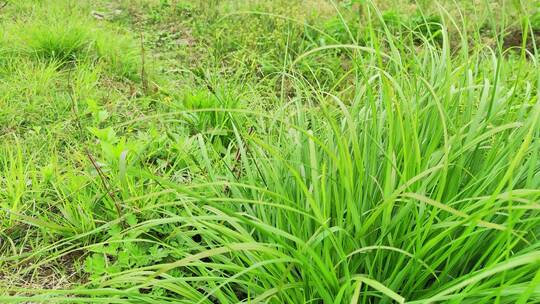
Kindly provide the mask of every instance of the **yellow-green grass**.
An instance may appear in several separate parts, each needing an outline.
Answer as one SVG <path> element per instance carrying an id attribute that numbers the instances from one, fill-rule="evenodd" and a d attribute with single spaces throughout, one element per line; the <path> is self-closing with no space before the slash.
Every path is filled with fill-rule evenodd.
<path id="1" fill-rule="evenodd" d="M 486 12 L 478 7 L 396 1 L 390 3 L 317 1 L 308 5 L 302 1 L 101 1 L 92 2 L 60 1 L 11 1 L 1 10 L 0 67 L 0 303 L 540 303 L 540 127 L 539 74 L 531 3 L 504 2 L 489 9 L 505 17 L 479 25 L 472 16 Z M 508 33 L 520 33 L 517 43 L 509 44 Z M 521 30 L 531 34 L 522 41 Z"/>

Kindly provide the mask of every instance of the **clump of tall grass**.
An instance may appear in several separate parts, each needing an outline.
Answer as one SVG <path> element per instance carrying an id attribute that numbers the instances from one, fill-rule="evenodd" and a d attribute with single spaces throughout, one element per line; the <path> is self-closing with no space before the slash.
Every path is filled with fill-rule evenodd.
<path id="1" fill-rule="evenodd" d="M 233 139 L 221 150 L 212 143 L 212 135 L 175 133 L 172 127 L 152 138 L 119 138 L 112 128 L 97 131 L 102 150 L 100 165 L 107 179 L 92 171 L 76 185 L 97 196 L 95 205 L 76 205 L 93 215 L 84 220 L 96 222 L 79 231 L 72 228 L 74 221 L 68 216 L 50 217 L 48 222 L 27 217 L 23 221 L 65 238 L 19 257 L 16 267 L 35 261 L 20 273 L 29 273 L 52 261 L 78 252 L 86 254 L 81 270 L 89 275 L 88 283 L 70 290 L 18 290 L 20 295 L 0 298 L 7 301 L 142 303 L 394 303 L 527 303 L 540 301 L 540 224 L 540 75 L 536 58 L 504 58 L 499 52 L 466 49 L 451 55 L 448 33 L 442 25 L 440 45 L 424 34 L 422 42 L 396 39 L 386 30 L 377 30 L 369 25 L 367 44 L 328 45 L 305 52 L 287 65 L 281 79 L 293 88 L 293 96 L 280 96 L 271 112 L 254 103 L 246 108 L 207 107 L 206 101 L 217 103 L 210 94 L 195 95 L 186 109 L 136 118 L 113 127 L 135 127 L 144 122 L 189 124 L 186 114 L 212 113 L 204 124 L 228 125 Z M 352 63 L 344 89 L 323 91 L 298 68 L 303 60 L 337 49 L 343 50 Z M 156 138 L 178 148 L 181 157 L 155 160 L 168 169 L 152 173 L 137 147 L 150 146 Z M 191 176 L 180 181 L 173 174 L 182 170 Z M 74 216 L 76 208 L 67 202 L 73 195 L 62 196 Z M 250 128 L 237 122 L 249 122 Z"/>
<path id="2" fill-rule="evenodd" d="M 111 74 L 117 77 L 138 80 L 140 72 L 140 62 L 141 62 L 137 40 L 124 34 L 115 31 L 105 23 L 97 22 L 76 7 L 70 7 L 60 3 L 49 2 L 33 5 L 40 9 L 35 8 L 29 13 L 23 10 L 20 17 L 14 22 L 5 24 L 4 41 L 10 44 L 13 55 L 24 55 L 33 57 L 36 61 L 58 63 L 60 68 L 77 64 L 89 64 L 98 65 Z"/>

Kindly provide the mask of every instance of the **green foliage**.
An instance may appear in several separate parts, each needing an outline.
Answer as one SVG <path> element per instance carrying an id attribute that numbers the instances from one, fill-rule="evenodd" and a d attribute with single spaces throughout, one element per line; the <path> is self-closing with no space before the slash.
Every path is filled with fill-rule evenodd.
<path id="1" fill-rule="evenodd" d="M 372 1 L 273 1 L 81 1 L 11 1 L 0 16 L 0 93 L 0 302 L 17 303 L 443 303 L 539 303 L 540 227 L 540 106 L 538 102 L 540 70 L 532 56 L 512 56 L 481 48 L 482 32 L 457 37 L 454 26 L 470 26 L 471 16 L 454 11 L 450 4 L 405 7 L 402 1 L 378 5 Z M 140 31 L 151 87 L 141 81 Z M 458 30 L 461 35 L 475 30 L 473 26 Z"/>
<path id="2" fill-rule="evenodd" d="M 116 77 L 126 78 L 132 80 L 139 80 L 140 62 L 139 50 L 132 38 L 115 32 L 84 17 L 80 16 L 78 12 L 71 16 L 53 4 L 49 11 L 36 13 L 36 21 L 30 23 L 26 20 L 21 20 L 17 23 L 8 25 L 8 34 L 4 41 L 14 45 L 19 51 L 35 58 L 36 62 L 53 62 L 59 67 L 73 67 L 73 65 L 92 65 L 104 68 Z M 49 16 L 46 12 L 53 14 Z"/>
<path id="3" fill-rule="evenodd" d="M 416 39 L 425 39 L 428 41 L 432 41 L 441 45 L 442 41 L 442 32 L 443 28 L 441 16 L 433 15 L 429 16 L 419 15 L 411 18 L 409 26 L 418 38 Z"/>
<path id="4" fill-rule="evenodd" d="M 24 42 L 29 51 L 39 59 L 51 61 L 58 61 L 64 63 L 74 62 L 88 60 L 93 43 L 86 28 L 80 25 L 74 25 L 58 22 L 55 24 L 37 24 L 32 27 L 26 28 Z"/>
<path id="5" fill-rule="evenodd" d="M 538 31 L 540 31 L 540 2 L 536 1 L 535 4 L 534 10 L 533 11 L 529 18 L 529 21 L 533 30 Z"/>
<path id="6" fill-rule="evenodd" d="M 230 90 L 228 87 L 218 86 L 209 89 L 195 90 L 186 94 L 183 101 L 182 108 L 188 110 L 188 120 L 191 127 L 191 133 L 194 134 L 202 133 L 210 137 L 212 142 L 216 143 L 216 148 L 220 150 L 226 148 L 234 138 L 233 129 L 242 127 L 235 118 L 237 114 L 233 112 L 242 108 L 238 93 Z"/>
<path id="7" fill-rule="evenodd" d="M 383 21 L 388 28 L 394 29 L 399 28 L 405 25 L 405 21 L 403 16 L 398 12 L 394 10 L 388 10 L 383 13 L 382 16 Z"/>
<path id="8" fill-rule="evenodd" d="M 355 19 L 349 21 L 345 21 L 339 17 L 335 17 L 326 21 L 323 26 L 323 31 L 327 34 L 332 38 L 331 43 L 335 43 L 336 41 L 340 43 L 347 43 L 354 39 L 358 36 L 359 28 L 359 21 Z"/>
<path id="9" fill-rule="evenodd" d="M 170 250 L 164 248 L 159 244 L 151 242 L 136 242 L 132 241 L 142 232 L 131 232 L 126 234 L 122 234 L 122 229 L 117 225 L 111 227 L 107 234 L 109 235 L 106 243 L 93 245 L 89 250 L 92 254 L 86 257 L 84 265 L 84 271 L 89 274 L 91 279 L 97 281 L 105 275 L 113 275 L 129 269 L 151 265 L 162 262 L 165 258 L 169 257 Z M 137 217 L 133 214 L 126 215 L 126 223 L 133 228 L 137 223 Z M 133 284 L 121 284 L 127 288 Z"/>

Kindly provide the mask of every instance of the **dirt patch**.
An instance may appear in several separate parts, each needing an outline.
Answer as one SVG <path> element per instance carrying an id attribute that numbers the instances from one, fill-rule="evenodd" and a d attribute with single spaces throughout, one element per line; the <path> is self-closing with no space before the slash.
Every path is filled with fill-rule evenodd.
<path id="1" fill-rule="evenodd" d="M 25 268 L 33 265 L 33 262 L 29 262 L 16 267 L 17 268 L 4 267 L 4 271 L 0 272 L 0 291 L 1 289 L 0 295 L 32 295 L 21 291 L 25 289 L 47 290 L 62 289 L 67 289 L 75 283 L 83 282 L 85 279 L 81 277 L 75 265 L 76 262 L 81 260 L 83 253 L 78 251 L 67 254 L 61 257 L 53 263 L 43 265 L 30 272 L 24 273 Z"/>
<path id="2" fill-rule="evenodd" d="M 534 29 L 532 35 L 528 32 L 526 36 L 521 29 L 510 29 L 508 33 L 504 36 L 503 48 L 506 50 L 513 50 L 520 51 L 524 45 L 526 50 L 534 54 L 535 50 L 535 44 L 537 48 L 540 47 L 540 29 Z"/>

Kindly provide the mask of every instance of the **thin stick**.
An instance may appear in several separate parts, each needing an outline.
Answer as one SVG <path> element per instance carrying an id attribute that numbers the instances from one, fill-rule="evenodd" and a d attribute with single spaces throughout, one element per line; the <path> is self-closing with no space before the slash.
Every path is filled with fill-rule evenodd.
<path id="1" fill-rule="evenodd" d="M 100 179 L 104 189 L 114 203 L 117 212 L 119 217 L 122 217 L 121 205 L 113 191 L 111 189 L 107 182 L 107 178 L 97 163 L 87 147 L 84 147 L 85 154 L 90 161 L 92 165 L 96 170 Z M 68 95 L 70 99 L 72 107 L 72 111 L 75 117 L 76 122 L 79 135 L 82 141 L 83 135 L 84 135 L 81 122 L 80 117 L 78 113 L 78 109 L 73 92 L 74 91 L 72 83 L 72 72 L 70 69 L 68 76 Z"/>
<path id="2" fill-rule="evenodd" d="M 107 182 L 107 179 L 105 175 L 98 164 L 93 157 L 89 151 L 85 147 L 85 153 L 87 157 L 90 161 L 98 173 L 99 176 L 103 187 L 109 196 L 113 201 L 118 215 L 120 218 L 122 215 L 122 213 L 120 204 L 117 199 L 116 195 L 114 193 L 110 188 Z"/>
<path id="3" fill-rule="evenodd" d="M 140 39 L 141 59 L 141 80 L 144 93 L 147 94 L 148 92 L 148 81 L 146 76 L 145 65 L 145 58 L 144 39 L 143 33 L 141 30 L 140 35 Z"/>

